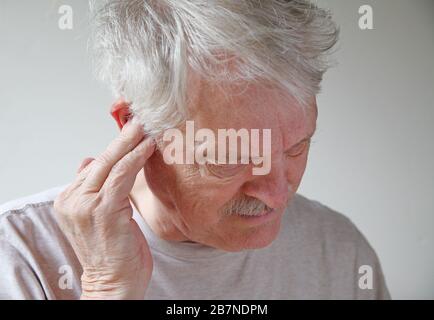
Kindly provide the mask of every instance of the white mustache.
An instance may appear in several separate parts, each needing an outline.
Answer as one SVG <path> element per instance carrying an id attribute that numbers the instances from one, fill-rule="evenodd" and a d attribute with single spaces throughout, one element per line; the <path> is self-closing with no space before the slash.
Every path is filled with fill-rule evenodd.
<path id="1" fill-rule="evenodd" d="M 274 209 L 265 204 L 264 202 L 256 198 L 245 195 L 231 200 L 220 210 L 222 214 L 227 215 L 236 215 L 253 216 L 257 216 L 263 214 L 264 212 L 268 212 Z M 286 206 L 290 203 L 290 198 L 289 196 L 287 201 Z M 292 189 L 289 185 L 288 190 L 289 194 Z"/>
<path id="2" fill-rule="evenodd" d="M 225 215 L 235 215 L 233 214 L 239 215 L 254 216 L 259 215 L 272 210 L 273 209 L 268 206 L 263 202 L 255 198 L 243 195 L 245 196 L 239 197 L 241 198 L 234 199 L 228 202 L 221 211 Z"/>

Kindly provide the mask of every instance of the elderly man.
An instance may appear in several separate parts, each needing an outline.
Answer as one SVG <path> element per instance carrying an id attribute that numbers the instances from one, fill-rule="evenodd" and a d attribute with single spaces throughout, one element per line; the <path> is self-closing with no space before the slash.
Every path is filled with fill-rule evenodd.
<path id="1" fill-rule="evenodd" d="M 110 85 L 118 99 L 111 111 L 122 132 L 100 156 L 84 160 L 72 184 L 7 203 L 1 207 L 0 226 L 0 298 L 58 299 L 388 299 L 389 295 L 376 254 L 363 236 L 347 218 L 323 205 L 296 194 L 306 166 L 310 140 L 316 129 L 317 111 L 316 99 L 323 73 L 327 70 L 327 54 L 337 40 L 338 31 L 327 12 L 304 0 L 206 0 L 161 0 L 123 1 L 107 0 L 92 7 L 94 27 L 91 40 L 97 74 Z M 235 140 L 219 136 L 223 129 L 233 129 L 236 133 Z M 181 140 L 175 142 L 174 128 L 180 133 Z M 194 123 L 194 133 L 189 132 L 188 125 Z"/>

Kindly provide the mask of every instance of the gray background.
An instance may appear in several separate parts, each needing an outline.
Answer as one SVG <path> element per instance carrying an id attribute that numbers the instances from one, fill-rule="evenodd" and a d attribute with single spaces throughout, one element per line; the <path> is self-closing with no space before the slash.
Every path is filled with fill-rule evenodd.
<path id="1" fill-rule="evenodd" d="M 434 143 L 434 105 L 434 1 L 428 0 L 405 1 L 399 0 L 363 1 L 323 0 L 318 3 L 332 10 L 342 32 L 336 58 L 338 65 L 326 75 L 319 100 L 319 114 L 318 131 L 313 143 L 308 166 L 300 192 L 311 198 L 316 199 L 351 218 L 366 236 L 380 257 L 391 293 L 393 298 L 434 298 Z M 93 79 L 86 51 L 87 34 L 87 1 L 23 1 L 1 0 L 0 5 L 0 153 L 0 203 L 72 181 L 81 158 L 98 154 L 117 133 L 117 129 L 108 112 L 112 99 L 109 91 Z M 74 30 L 64 32 L 58 28 L 58 7 L 63 4 L 70 4 L 74 11 Z M 359 30 L 358 25 L 358 8 L 364 4 L 372 5 L 374 12 L 374 30 Z"/>

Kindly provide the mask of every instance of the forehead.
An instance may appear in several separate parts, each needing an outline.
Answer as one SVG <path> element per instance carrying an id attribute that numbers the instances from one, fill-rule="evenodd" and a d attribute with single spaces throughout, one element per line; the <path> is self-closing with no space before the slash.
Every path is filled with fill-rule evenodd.
<path id="1" fill-rule="evenodd" d="M 218 85 L 197 80 L 190 82 L 189 99 L 190 119 L 195 121 L 196 128 L 208 128 L 213 130 L 234 128 L 235 129 L 272 129 L 272 144 L 277 143 L 287 147 L 299 140 L 312 133 L 315 129 L 317 114 L 316 102 L 314 96 L 307 107 L 303 107 L 290 95 L 281 89 L 260 84 Z"/>

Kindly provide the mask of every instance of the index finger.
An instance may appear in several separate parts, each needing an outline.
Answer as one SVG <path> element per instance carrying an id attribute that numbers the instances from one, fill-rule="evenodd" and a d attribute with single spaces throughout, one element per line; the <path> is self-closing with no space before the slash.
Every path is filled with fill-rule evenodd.
<path id="1" fill-rule="evenodd" d="M 113 166 L 138 145 L 145 135 L 142 126 L 130 120 L 124 126 L 119 136 L 110 143 L 104 152 L 95 159 L 92 164 L 92 167 L 86 179 L 83 184 L 83 186 L 87 191 L 96 192 L 100 190 L 108 176 Z"/>

